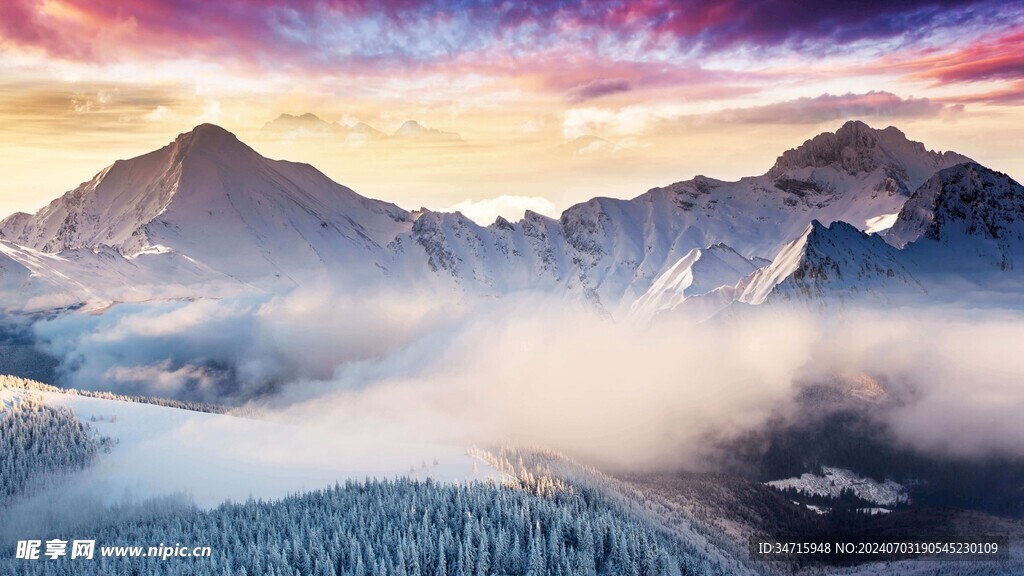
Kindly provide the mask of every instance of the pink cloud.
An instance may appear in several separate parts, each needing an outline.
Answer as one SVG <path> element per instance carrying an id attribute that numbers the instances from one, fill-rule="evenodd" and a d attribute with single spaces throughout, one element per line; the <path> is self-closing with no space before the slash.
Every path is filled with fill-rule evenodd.
<path id="1" fill-rule="evenodd" d="M 912 77 L 933 80 L 938 84 L 982 81 L 987 80 L 1012 80 L 1024 78 L 1024 33 L 1015 33 L 998 38 L 992 41 L 976 43 L 950 52 L 920 56 L 900 63 L 899 66 L 910 71 Z"/>
<path id="2" fill-rule="evenodd" d="M 537 2 L 508 2 L 493 0 L 394 0 L 374 3 L 368 0 L 139 0 L 116 2 L 104 0 L 6 0 L 0 20 L 0 45 L 6 49 L 39 51 L 57 59 L 101 63 L 119 62 L 154 63 L 170 59 L 209 61 L 243 74 L 260 74 L 268 69 L 298 76 L 392 78 L 399 74 L 477 75 L 512 79 L 575 102 L 630 91 L 675 89 L 683 99 L 721 98 L 756 92 L 766 79 L 755 74 L 702 69 L 703 56 L 736 47 L 785 49 L 811 59 L 858 41 L 919 38 L 967 24 L 979 29 L 1003 30 L 995 21 L 1012 9 L 991 0 L 910 0 L 906 2 L 829 0 L 811 3 L 795 0 L 541 0 Z M 993 45 L 971 46 L 958 53 L 910 55 L 919 62 L 889 59 L 876 63 L 941 82 L 965 82 L 980 78 L 1017 78 L 1024 66 L 1019 32 Z M 1003 27 L 1024 20 L 1024 9 L 1018 9 Z"/>
<path id="3" fill-rule="evenodd" d="M 944 113 L 957 111 L 954 107 L 926 98 L 902 98 L 890 92 L 872 91 L 860 94 L 850 93 L 840 95 L 824 94 L 813 98 L 807 97 L 760 106 L 725 111 L 718 115 L 723 119 L 746 123 L 801 124 L 826 122 L 847 119 L 932 117 Z"/>

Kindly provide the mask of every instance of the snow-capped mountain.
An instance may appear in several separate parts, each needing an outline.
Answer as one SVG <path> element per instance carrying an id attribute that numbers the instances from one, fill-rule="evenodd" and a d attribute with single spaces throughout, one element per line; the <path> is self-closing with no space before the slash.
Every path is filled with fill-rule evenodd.
<path id="1" fill-rule="evenodd" d="M 576 157 L 602 157 L 620 155 L 628 152 L 627 148 L 605 139 L 591 135 L 585 135 L 573 139 L 554 148 L 552 152 L 558 154 Z"/>
<path id="2" fill-rule="evenodd" d="M 451 281 L 468 291 L 498 294 L 513 291 L 538 289 L 553 291 L 570 289 L 573 284 L 569 276 L 574 267 L 571 254 L 567 249 L 558 221 L 530 211 L 516 224 L 499 217 L 492 226 L 482 227 L 459 212 L 447 213 L 422 210 L 413 214 L 415 222 L 408 234 L 400 235 L 391 245 L 397 260 L 402 263 L 398 268 L 422 277 L 424 266 L 433 274 Z"/>
<path id="3" fill-rule="evenodd" d="M 876 235 L 869 235 L 844 222 L 835 222 L 826 227 L 815 219 L 807 228 L 802 235 L 787 244 L 771 264 L 755 272 L 746 282 L 736 299 L 747 304 L 760 304 L 765 302 L 797 300 L 823 302 L 853 300 L 873 297 L 885 300 L 909 295 L 916 296 L 924 295 L 927 291 L 914 276 L 898 251 Z"/>
<path id="4" fill-rule="evenodd" d="M 904 206 L 895 224 L 884 236 L 894 246 L 905 247 L 911 256 L 934 269 L 955 258 L 958 267 L 974 270 L 1014 270 L 1024 265 L 1024 187 L 1007 176 L 975 163 L 965 163 L 938 172 L 920 187 Z"/>
<path id="5" fill-rule="evenodd" d="M 60 254 L 70 250 L 111 248 L 127 258 L 155 252 L 182 255 L 199 266 L 244 282 L 271 285 L 281 280 L 296 282 L 308 273 L 342 271 L 347 278 L 377 273 L 389 259 L 384 245 L 411 226 L 408 213 L 392 204 L 365 198 L 332 181 L 309 165 L 266 159 L 221 128 L 205 123 L 160 150 L 129 160 L 116 162 L 91 180 L 54 201 L 33 216 L 16 214 L 0 222 L 0 237 L 43 253 Z"/>
<path id="6" fill-rule="evenodd" d="M 750 259 L 744 257 L 725 244 L 718 244 L 704 249 L 693 249 L 657 279 L 646 293 L 635 301 L 631 307 L 630 315 L 649 317 L 661 312 L 674 309 L 689 298 L 707 294 L 720 287 L 732 286 L 761 267 L 770 264 L 770 261 L 758 258 Z"/>
<path id="7" fill-rule="evenodd" d="M 484 228 L 457 216 L 446 220 L 451 227 L 426 226 L 415 229 L 409 242 L 422 244 L 438 267 L 459 278 L 462 285 L 486 288 L 503 284 L 504 269 L 536 269 L 536 262 L 544 262 L 543 271 L 558 278 L 561 288 L 586 298 L 614 315 L 627 311 L 662 275 L 693 250 L 724 242 L 745 257 L 774 257 L 785 244 L 802 233 L 814 218 L 826 224 L 842 219 L 863 228 L 876 216 L 898 212 L 910 193 L 937 170 L 967 160 L 959 154 L 930 152 L 895 129 L 874 130 L 859 122 L 848 122 L 834 134 L 823 134 L 782 155 L 767 174 L 730 183 L 703 177 L 650 191 L 630 200 L 599 198 L 568 208 L 557 222 L 536 215 L 518 223 L 499 222 Z M 543 243 L 525 236 L 544 230 Z M 513 245 L 539 251 L 507 250 L 501 247 Z M 532 286 L 547 286 L 547 276 Z M 496 260 L 490 256 L 496 249 L 501 255 Z"/>
<path id="8" fill-rule="evenodd" d="M 483 227 L 458 213 L 408 212 L 392 204 L 366 198 L 334 182 L 309 165 L 266 159 L 218 126 L 201 125 L 158 151 L 116 163 L 33 215 L 17 213 L 0 222 L 0 239 L 7 242 L 4 284 L 52 286 L 67 300 L 109 300 L 134 298 L 124 286 L 156 286 L 173 281 L 178 295 L 207 296 L 224 283 L 274 290 L 303 283 L 312 278 L 359 285 L 385 281 L 404 289 L 429 290 L 453 286 L 468 293 L 490 295 L 535 290 L 584 300 L 612 315 L 624 315 L 642 297 L 640 308 L 670 306 L 675 296 L 708 295 L 716 306 L 742 293 L 745 302 L 762 301 L 794 268 L 798 253 L 819 254 L 798 285 L 810 293 L 836 288 L 853 291 L 868 270 L 842 271 L 842 285 L 830 265 L 846 266 L 858 257 L 870 258 L 887 279 L 904 277 L 899 266 L 889 265 L 889 247 L 872 239 L 865 249 L 854 241 L 876 216 L 899 212 L 908 194 L 941 169 L 966 159 L 958 154 L 930 152 L 895 129 L 874 130 L 859 122 L 848 122 L 834 134 L 825 133 L 782 155 L 766 174 L 730 183 L 703 177 L 655 189 L 630 200 L 598 198 L 570 207 L 557 220 L 530 212 L 518 223 L 502 219 Z M 763 280 L 737 283 L 759 257 L 774 257 L 796 237 Z M 854 224 L 832 230 L 824 226 L 839 220 Z M 830 248 L 823 228 L 838 236 Z M 404 131 L 422 133 L 417 124 Z M 812 219 L 824 224 L 807 228 Z M 291 118 L 305 124 L 314 119 Z"/>
<path id="9" fill-rule="evenodd" d="M 991 299 L 994 290 L 1016 290 L 1021 287 L 1015 282 L 1016 266 L 1024 253 L 1024 188 L 1007 176 L 971 162 L 940 170 L 918 188 L 900 211 L 894 225 L 882 236 L 864 233 L 843 222 L 837 222 L 827 227 L 815 220 L 802 234 L 785 246 L 773 262 L 737 285 L 736 300 L 750 304 L 792 300 L 826 302 L 869 298 L 890 302 L 931 292 L 944 293 L 940 298 L 972 298 L 972 291 L 979 290 Z"/>

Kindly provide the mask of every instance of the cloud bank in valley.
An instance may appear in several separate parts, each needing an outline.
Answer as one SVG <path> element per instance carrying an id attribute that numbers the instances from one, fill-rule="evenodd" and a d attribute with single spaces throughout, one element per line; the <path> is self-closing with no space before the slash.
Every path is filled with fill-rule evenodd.
<path id="1" fill-rule="evenodd" d="M 423 301 L 407 294 L 400 296 L 385 292 L 349 291 L 313 287 L 300 289 L 282 297 L 245 295 L 226 299 L 119 305 L 99 315 L 68 315 L 34 325 L 40 348 L 62 360 L 59 377 L 68 385 L 89 389 L 107 389 L 130 394 L 145 394 L 210 401 L 237 401 L 274 390 L 279 385 L 301 378 L 328 378 L 336 365 L 381 355 L 434 326 L 459 318 L 458 305 L 437 300 Z"/>
<path id="2" fill-rule="evenodd" d="M 524 296 L 461 305 L 382 294 L 344 297 L 326 290 L 310 290 L 268 300 L 238 299 L 117 307 L 101 316 L 68 316 L 36 326 L 49 351 L 62 358 L 64 385 L 217 401 L 237 401 L 257 397 L 275 420 L 301 423 L 308 436 L 366 437 L 367 432 L 395 444 L 410 441 L 460 446 L 514 443 L 551 447 L 602 465 L 653 468 L 698 467 L 712 446 L 756 429 L 773 417 L 800 418 L 795 398 L 802 384 L 827 380 L 837 374 L 867 374 L 884 383 L 889 401 L 873 415 L 899 442 L 930 453 L 953 457 L 1023 456 L 1024 434 L 1018 416 L 1024 408 L 1024 393 L 1017 380 L 1024 364 L 1013 344 L 1024 339 L 1024 326 L 1018 313 L 967 314 L 955 311 L 859 311 L 831 316 L 775 311 L 743 316 L 742 320 L 697 325 L 668 321 L 649 326 L 607 322 L 587 310 L 554 298 Z"/>

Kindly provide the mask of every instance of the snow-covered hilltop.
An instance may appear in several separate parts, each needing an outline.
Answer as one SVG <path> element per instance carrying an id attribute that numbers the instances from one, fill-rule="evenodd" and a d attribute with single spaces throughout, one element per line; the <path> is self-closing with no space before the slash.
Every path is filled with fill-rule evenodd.
<path id="1" fill-rule="evenodd" d="M 901 214 L 886 239 L 897 249 L 920 237 L 948 244 L 965 235 L 980 241 L 989 258 L 1010 269 L 1021 235 L 1020 185 L 957 154 L 932 152 L 892 127 L 877 131 L 860 122 L 848 122 L 835 133 L 824 133 L 783 154 L 766 174 L 728 182 L 702 177 L 651 190 L 631 200 L 598 198 L 570 207 L 557 220 L 528 212 L 521 221 L 480 226 L 461 214 L 403 210 L 393 204 L 362 197 L 307 165 L 264 158 L 227 131 L 207 123 L 161 149 L 111 166 L 33 215 L 18 213 L 0 221 L 0 308 L 19 309 L 160 297 L 209 296 L 233 290 L 277 290 L 324 279 L 347 287 L 381 283 L 403 290 L 462 292 L 492 296 L 521 291 L 540 291 L 585 301 L 614 316 L 671 309 L 687 298 L 721 307 L 735 300 L 753 304 L 771 300 L 770 293 L 792 297 L 854 297 L 866 292 L 884 294 L 896 288 L 924 292 L 903 252 L 861 232 L 886 215 Z M 316 118 L 281 118 L 282 126 L 332 127 Z"/>

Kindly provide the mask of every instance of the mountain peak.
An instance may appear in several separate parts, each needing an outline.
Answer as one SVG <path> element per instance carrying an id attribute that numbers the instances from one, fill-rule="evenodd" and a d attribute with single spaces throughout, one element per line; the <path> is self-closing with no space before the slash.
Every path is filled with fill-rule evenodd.
<path id="1" fill-rule="evenodd" d="M 753 273 L 738 300 L 751 304 L 759 304 L 773 300 L 854 300 L 871 294 L 882 297 L 910 292 L 918 295 L 924 290 L 899 259 L 897 250 L 876 236 L 866 234 L 846 222 L 836 221 L 827 226 L 813 219 L 803 233 L 784 247 L 771 264 Z"/>
<path id="2" fill-rule="evenodd" d="M 850 120 L 834 132 L 824 132 L 806 141 L 800 146 L 782 153 L 767 174 L 774 178 L 780 178 L 795 170 L 832 166 L 852 176 L 881 169 L 904 185 L 909 181 L 921 182 L 936 170 L 961 162 L 970 161 L 967 157 L 951 152 L 940 153 L 926 149 L 923 143 L 910 140 L 903 132 L 892 126 L 882 129 L 876 129 L 859 120 Z"/>
<path id="3" fill-rule="evenodd" d="M 281 256 L 282 268 L 304 257 L 315 266 L 328 251 L 317 243 L 340 236 L 356 244 L 368 243 L 373 251 L 392 237 L 391 229 L 403 229 L 405 213 L 393 205 L 371 201 L 334 182 L 309 165 L 266 159 L 221 126 L 207 123 L 181 134 L 165 147 L 131 159 L 117 161 L 90 180 L 50 203 L 35 215 L 13 217 L 0 222 L 0 235 L 25 246 L 51 254 L 71 249 L 111 246 L 125 255 L 135 255 L 157 245 L 199 253 L 216 246 L 216 254 L 206 254 L 206 262 L 225 261 L 225 268 L 253 278 L 256 262 L 267 263 L 269 257 L 253 256 L 275 237 L 283 246 L 317 247 L 304 253 Z M 232 261 L 231 253 L 247 255 Z M 358 222 L 349 214 L 363 214 Z M 331 244 L 330 248 L 338 253 L 342 248 Z"/>
<path id="4" fill-rule="evenodd" d="M 724 287 L 733 287 L 745 277 L 756 271 L 758 267 L 755 263 L 741 255 L 725 243 L 719 243 L 703 248 L 695 248 L 689 251 L 665 272 L 653 281 L 650 288 L 630 306 L 630 315 L 650 317 L 663 311 L 675 309 L 692 297 L 704 295 Z"/>
<path id="5" fill-rule="evenodd" d="M 241 142 L 234 134 L 219 126 L 209 123 L 204 123 L 197 126 L 190 131 L 179 135 L 171 146 L 177 147 L 177 152 L 179 159 L 188 153 L 199 151 L 205 154 L 212 153 L 222 154 L 229 150 L 239 148 L 251 150 L 248 146 Z"/>
<path id="6" fill-rule="evenodd" d="M 991 244 L 991 250 L 976 251 L 975 258 L 985 253 L 996 259 L 1003 269 L 1011 268 L 1024 239 L 1024 187 L 1005 174 L 987 168 L 974 162 L 967 162 L 939 171 L 921 186 L 905 204 L 892 228 L 886 236 L 886 241 L 901 248 L 922 238 L 943 243 L 959 243 L 968 240 Z"/>
<path id="7" fill-rule="evenodd" d="M 181 134 L 178 138 L 190 136 L 197 137 L 228 137 L 236 139 L 235 135 L 224 128 L 211 123 L 203 123 L 194 127 L 191 131 Z"/>
<path id="8" fill-rule="evenodd" d="M 877 131 L 876 130 L 861 120 L 848 120 L 834 133 L 841 138 L 859 134 L 871 134 Z"/>
<path id="9" fill-rule="evenodd" d="M 414 120 L 408 120 L 402 124 L 398 130 L 394 133 L 394 137 L 399 138 L 420 139 L 426 141 L 449 142 L 462 142 L 462 138 L 459 134 L 451 132 L 446 132 L 433 128 L 426 127 Z"/>
<path id="10" fill-rule="evenodd" d="M 415 120 L 406 120 L 399 128 L 396 132 L 396 135 L 417 135 L 428 131 L 427 129 Z"/>

